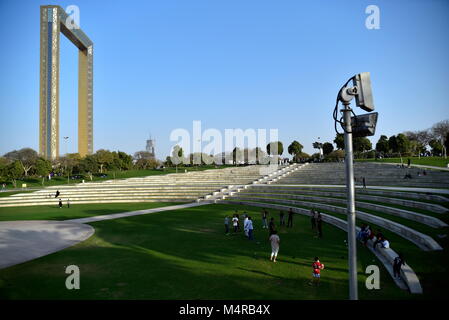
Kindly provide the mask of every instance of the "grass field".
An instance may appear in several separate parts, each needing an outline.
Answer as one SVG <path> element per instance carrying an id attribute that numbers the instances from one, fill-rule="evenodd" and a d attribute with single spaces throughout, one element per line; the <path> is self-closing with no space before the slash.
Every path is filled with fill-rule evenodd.
<path id="1" fill-rule="evenodd" d="M 449 163 L 449 158 L 446 159 L 442 157 L 420 157 L 422 158 L 415 157 L 404 157 L 402 159 L 402 164 L 403 162 L 406 166 L 409 158 L 411 160 L 411 164 L 433 166 L 440 167 L 444 167 L 446 168 Z M 372 162 L 393 163 L 401 163 L 401 159 L 402 158 L 389 158 L 375 159 L 371 158 L 373 159 L 356 159 L 355 161 L 363 162 L 364 161 Z"/>
<path id="2" fill-rule="evenodd" d="M 346 233 L 325 223 L 323 229 L 324 237 L 320 239 L 314 237 L 308 217 L 295 216 L 293 229 L 280 228 L 281 245 L 277 264 L 268 260 L 271 250 L 267 240 L 268 232 L 261 228 L 260 208 L 219 204 L 92 223 L 97 231 L 91 238 L 71 248 L 22 264 L 0 270 L 0 299 L 317 299 L 347 299 L 348 293 Z M 410 299 L 419 298 L 397 288 L 378 260 L 364 247 L 358 247 L 360 299 Z M 67 209 L 41 208 L 32 216 L 38 219 L 67 219 L 75 217 L 112 213 L 120 206 L 129 210 L 135 210 L 129 205 L 102 205 L 97 209 L 90 206 Z M 256 241 L 251 242 L 240 233 L 225 236 L 223 222 L 225 215 L 232 215 L 235 208 L 242 214 L 245 209 L 254 219 Z M 364 270 L 370 264 L 379 265 L 381 272 L 381 289 L 368 291 L 364 284 L 366 277 Z M 65 267 L 74 263 L 80 268 L 81 290 L 66 290 L 65 285 Z M 327 268 L 322 272 L 322 282 L 319 288 L 309 286 L 312 259 L 318 255 Z M 33 213 L 33 206 L 16 213 L 22 218 L 30 218 Z M 0 212 L 1 220 L 11 219 L 11 215 L 2 208 Z M 278 212 L 273 217 L 278 218 Z"/>

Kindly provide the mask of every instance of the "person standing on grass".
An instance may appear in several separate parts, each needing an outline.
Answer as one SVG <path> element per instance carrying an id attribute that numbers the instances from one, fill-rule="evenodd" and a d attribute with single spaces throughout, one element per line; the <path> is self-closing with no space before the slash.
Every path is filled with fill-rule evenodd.
<path id="1" fill-rule="evenodd" d="M 280 226 L 285 226 L 285 222 L 284 213 L 281 209 L 280 214 Z"/>
<path id="2" fill-rule="evenodd" d="M 248 216 L 245 212 L 244 216 L 244 220 L 243 224 L 244 228 L 244 233 L 247 238 L 248 236 Z"/>
<path id="3" fill-rule="evenodd" d="M 394 259 L 393 264 L 393 268 L 394 278 L 400 277 L 401 268 L 404 264 L 405 266 L 405 261 L 403 257 L 402 253 L 398 253 L 400 254 Z"/>
<path id="4" fill-rule="evenodd" d="M 225 234 L 228 235 L 229 235 L 229 222 L 230 224 L 229 218 L 227 215 L 224 220 L 225 230 Z"/>
<path id="5" fill-rule="evenodd" d="M 322 238 L 322 217 L 320 212 L 317 212 L 316 224 L 318 236 L 320 238 Z"/>
<path id="6" fill-rule="evenodd" d="M 315 210 L 313 209 L 311 209 L 311 220 L 312 230 L 315 230 L 316 228 Z"/>
<path id="7" fill-rule="evenodd" d="M 59 208 L 62 208 L 63 206 L 62 199 L 59 199 Z"/>
<path id="8" fill-rule="evenodd" d="M 271 243 L 272 252 L 271 254 L 270 261 L 276 262 L 276 259 L 278 254 L 280 242 L 280 239 L 278 235 L 277 236 L 277 231 L 274 230 L 272 234 L 270 235 L 269 240 Z"/>
<path id="9" fill-rule="evenodd" d="M 321 263 L 318 257 L 315 257 L 314 261 L 312 265 L 313 271 L 312 275 L 313 277 L 311 281 L 310 280 L 309 285 L 314 285 L 319 286 L 320 280 L 320 276 L 321 270 L 325 269 L 324 268 L 324 264 Z"/>
<path id="10" fill-rule="evenodd" d="M 293 212 L 292 208 L 290 208 L 288 214 L 288 220 L 287 227 L 293 227 Z"/>
<path id="11" fill-rule="evenodd" d="M 262 228 L 268 228 L 267 221 L 267 211 L 264 209 L 263 208 L 262 215 Z"/>
<path id="12" fill-rule="evenodd" d="M 251 217 L 248 217 L 247 225 L 248 227 L 248 238 L 249 240 L 253 240 L 254 239 L 253 234 L 253 223 Z"/>
<path id="13" fill-rule="evenodd" d="M 67 199 L 67 208 L 70 208 L 70 201 L 71 200 Z"/>
<path id="14" fill-rule="evenodd" d="M 238 218 L 236 214 L 234 214 L 234 216 L 232 220 L 234 229 L 234 233 L 236 233 L 238 229 Z"/>
<path id="15" fill-rule="evenodd" d="M 269 228 L 269 233 L 270 235 L 276 233 L 275 226 L 274 218 L 273 217 L 270 219 Z"/>

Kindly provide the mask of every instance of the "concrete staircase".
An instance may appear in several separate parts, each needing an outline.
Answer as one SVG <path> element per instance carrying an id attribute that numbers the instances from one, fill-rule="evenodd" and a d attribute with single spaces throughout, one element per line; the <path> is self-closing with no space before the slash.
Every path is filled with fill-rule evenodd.
<path id="1" fill-rule="evenodd" d="M 277 166 L 259 165 L 237 167 L 199 171 L 191 171 L 183 173 L 131 178 L 120 180 L 109 180 L 101 182 L 92 182 L 69 185 L 52 186 L 30 193 L 22 193 L 0 198 L 0 207 L 10 207 L 40 205 L 57 205 L 60 198 L 65 205 L 69 200 L 71 204 L 106 203 L 158 202 L 191 202 L 209 195 L 235 189 L 262 179 L 268 181 L 279 172 L 284 173 L 284 169 Z M 55 199 L 55 194 L 58 189 L 60 193 L 59 197 Z"/>
<path id="2" fill-rule="evenodd" d="M 414 167 L 410 168 L 403 168 L 399 165 L 385 164 L 369 162 L 354 162 L 354 174 L 356 181 L 356 185 L 362 185 L 362 177 L 365 177 L 366 184 L 369 186 L 399 186 L 416 187 L 439 188 L 449 188 L 449 172 L 426 169 L 426 175 L 422 175 L 423 169 Z M 311 163 L 304 166 L 299 170 L 288 177 L 276 182 L 282 184 L 295 184 L 330 185 L 345 185 L 345 163 Z M 412 179 L 406 179 L 404 178 L 407 173 L 411 174 Z"/>

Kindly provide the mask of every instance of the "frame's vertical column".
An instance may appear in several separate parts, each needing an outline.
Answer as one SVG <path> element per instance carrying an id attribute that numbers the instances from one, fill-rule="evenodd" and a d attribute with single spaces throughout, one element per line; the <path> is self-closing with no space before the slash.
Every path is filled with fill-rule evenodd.
<path id="1" fill-rule="evenodd" d="M 48 71 L 48 44 L 49 40 L 48 35 L 49 31 L 48 30 L 49 25 L 48 22 L 48 8 L 41 6 L 40 9 L 40 88 L 39 95 L 40 95 L 39 106 L 39 155 L 43 157 L 47 158 L 47 107 L 48 85 L 47 79 Z"/>
<path id="2" fill-rule="evenodd" d="M 78 104 L 78 151 L 81 157 L 88 155 L 93 153 L 93 45 L 84 50 L 80 50 L 79 55 Z"/>
<path id="3" fill-rule="evenodd" d="M 56 159 L 59 155 L 59 61 L 60 39 L 60 25 L 58 8 L 42 6 L 41 9 L 41 46 L 40 77 L 40 138 L 39 143 L 41 155 L 49 159 Z"/>

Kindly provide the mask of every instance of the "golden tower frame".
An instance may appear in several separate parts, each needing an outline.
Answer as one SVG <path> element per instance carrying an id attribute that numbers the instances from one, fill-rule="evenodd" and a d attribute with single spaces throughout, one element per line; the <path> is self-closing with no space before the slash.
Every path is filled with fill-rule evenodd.
<path id="1" fill-rule="evenodd" d="M 52 5 L 40 6 L 40 103 L 39 148 L 40 155 L 48 159 L 54 159 L 59 157 L 59 67 L 60 45 L 60 31 L 79 49 L 78 76 L 78 152 L 82 157 L 93 152 L 93 43 L 80 28 L 76 26 L 61 6 Z"/>

